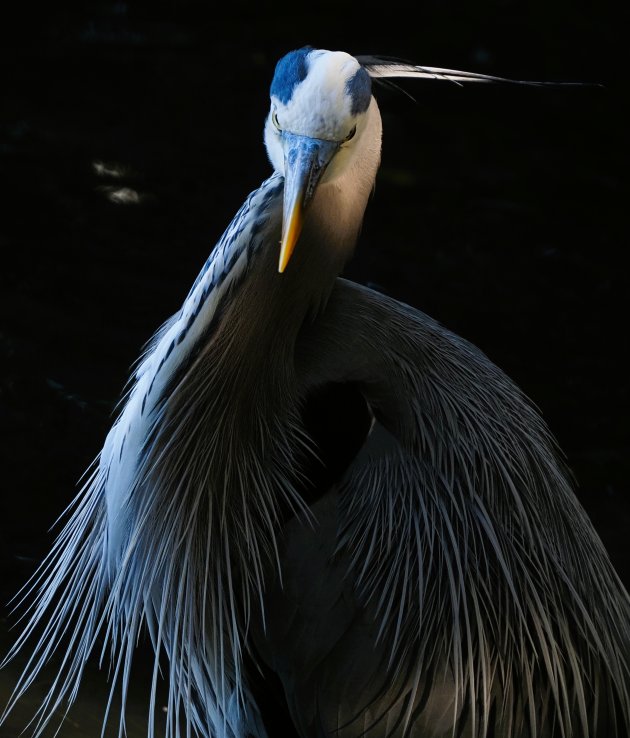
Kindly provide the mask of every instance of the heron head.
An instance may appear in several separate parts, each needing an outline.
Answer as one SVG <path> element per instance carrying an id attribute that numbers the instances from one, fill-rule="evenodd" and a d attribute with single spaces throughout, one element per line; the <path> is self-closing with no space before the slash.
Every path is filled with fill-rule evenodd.
<path id="1" fill-rule="evenodd" d="M 287 53 L 277 64 L 270 89 L 271 105 L 265 128 L 265 142 L 269 158 L 276 171 L 285 177 L 282 236 L 278 271 L 283 272 L 290 258 L 301 231 L 304 211 L 320 183 L 333 180 L 343 172 L 356 152 L 371 101 L 371 81 L 368 73 L 353 56 L 343 52 L 335 52 L 306 47 Z"/>

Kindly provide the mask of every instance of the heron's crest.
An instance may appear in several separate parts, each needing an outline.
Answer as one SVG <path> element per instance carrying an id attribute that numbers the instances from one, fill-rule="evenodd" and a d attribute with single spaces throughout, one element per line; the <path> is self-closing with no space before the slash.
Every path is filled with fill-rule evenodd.
<path id="1" fill-rule="evenodd" d="M 584 82 L 562 82 L 548 81 L 518 80 L 489 75 L 481 73 L 429 66 L 422 66 L 391 57 L 374 55 L 357 55 L 356 59 L 373 79 L 409 78 L 450 81 L 459 85 L 472 82 L 496 84 L 510 84 L 545 87 L 584 86 Z"/>

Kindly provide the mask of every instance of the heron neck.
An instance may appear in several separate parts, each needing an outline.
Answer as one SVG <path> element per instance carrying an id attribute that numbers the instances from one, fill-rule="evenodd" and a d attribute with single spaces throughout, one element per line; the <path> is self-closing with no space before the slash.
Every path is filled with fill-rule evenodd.
<path id="1" fill-rule="evenodd" d="M 208 259 L 180 311 L 161 332 L 154 348 L 139 369 L 144 385 L 138 390 L 149 411 L 170 384 L 191 369 L 197 359 L 205 355 L 222 368 L 223 377 L 232 375 L 237 367 L 241 379 L 260 387 L 262 377 L 279 377 L 292 366 L 295 343 L 302 326 L 318 315 L 326 304 L 335 281 L 353 252 L 380 161 L 381 141 L 381 119 L 376 102 L 372 99 L 364 130 L 344 169 L 330 180 L 321 182 L 305 214 L 303 229 L 291 260 L 283 274 L 277 273 L 282 220 L 283 177 L 276 173 L 248 197 Z M 248 395 L 244 387 L 239 395 Z"/>
<path id="2" fill-rule="evenodd" d="M 292 353 L 296 338 L 304 322 L 314 319 L 326 305 L 336 279 L 353 253 L 380 162 L 382 123 L 376 101 L 372 99 L 361 138 L 343 170 L 331 180 L 321 182 L 305 214 L 303 229 L 292 257 L 284 273 L 278 274 L 279 243 L 282 214 L 281 196 L 276 199 L 275 212 L 269 220 L 269 230 L 249 272 L 236 293 L 229 310 L 230 316 L 223 324 L 238 336 L 241 347 L 254 345 L 264 352 L 271 341 L 278 351 Z M 253 351 L 248 351 L 248 360 L 252 361 Z"/>
<path id="3" fill-rule="evenodd" d="M 272 356 L 278 368 L 292 363 L 295 343 L 304 323 L 314 320 L 326 305 L 335 281 L 353 251 L 361 224 L 364 207 L 360 208 L 353 202 L 346 202 L 345 193 L 336 183 L 322 186 L 317 193 L 306 215 L 303 230 L 291 260 L 284 273 L 278 273 L 278 249 L 273 247 L 280 241 L 279 223 L 266 240 L 272 247 L 264 247 L 227 308 L 220 328 L 230 336 L 229 359 L 239 364 L 244 372 L 251 371 L 253 378 L 257 376 L 260 363 L 269 361 Z"/>

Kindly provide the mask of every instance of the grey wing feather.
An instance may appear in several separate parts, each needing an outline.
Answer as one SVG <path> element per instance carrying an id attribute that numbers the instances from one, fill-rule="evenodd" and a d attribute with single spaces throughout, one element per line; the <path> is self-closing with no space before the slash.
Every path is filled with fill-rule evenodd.
<path id="1" fill-rule="evenodd" d="M 275 667 L 285 681 L 289 703 L 304 737 L 328 733 L 350 738 L 365 734 L 382 738 L 458 735 L 563 736 L 625 736 L 630 726 L 630 600 L 596 534 L 572 492 L 569 475 L 542 419 L 522 393 L 482 352 L 417 311 L 364 288 L 339 280 L 326 311 L 298 345 L 297 361 L 305 390 L 324 382 L 351 381 L 360 386 L 377 419 L 365 446 L 338 487 L 331 490 L 315 510 L 321 524 L 314 534 L 295 521 L 286 529 L 282 562 L 286 591 L 270 590 L 267 613 L 272 650 L 275 632 L 285 656 Z M 292 619 L 282 621 L 286 597 L 293 603 Z"/>

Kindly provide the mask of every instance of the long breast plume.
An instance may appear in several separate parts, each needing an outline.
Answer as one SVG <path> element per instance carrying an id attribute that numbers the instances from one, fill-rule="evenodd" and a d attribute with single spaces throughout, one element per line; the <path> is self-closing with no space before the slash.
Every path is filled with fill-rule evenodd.
<path id="1" fill-rule="evenodd" d="M 131 492 L 138 465 L 138 455 L 143 453 L 155 425 L 155 413 L 164 397 L 165 391 L 195 358 L 203 336 L 211 332 L 214 320 L 220 316 L 219 307 L 224 297 L 244 274 L 252 256 L 263 244 L 261 224 L 267 220 L 269 203 L 277 204 L 277 196 L 282 186 L 282 179 L 275 174 L 249 196 L 209 256 L 181 308 L 156 334 L 139 360 L 128 391 L 123 398 L 124 405 L 118 419 L 108 435 L 101 454 L 100 466 L 107 474 L 107 500 L 109 525 L 108 554 L 111 564 L 115 565 L 119 559 L 125 526 L 118 516 L 123 515 L 126 496 Z"/>
<path id="2" fill-rule="evenodd" d="M 153 736 L 159 653 L 162 648 L 167 653 L 169 682 L 167 737 L 180 735 L 192 728 L 201 735 L 222 734 L 228 738 L 249 730 L 263 736 L 255 708 L 246 707 L 249 702 L 240 678 L 241 633 L 237 624 L 236 597 L 231 578 L 228 551 L 220 550 L 214 570 L 208 571 L 216 542 L 208 532 L 214 524 L 207 489 L 196 489 L 173 500 L 173 470 L 166 472 L 169 441 L 182 442 L 180 429 L 165 422 L 173 396 L 219 320 L 223 302 L 245 274 L 280 215 L 283 179 L 276 173 L 249 196 L 213 250 L 180 309 L 155 335 L 136 365 L 118 417 L 79 494 L 63 515 L 68 519 L 48 556 L 15 599 L 15 609 L 22 610 L 26 625 L 2 664 L 14 658 L 28 641 L 36 644 L 0 721 L 32 685 L 52 655 L 61 656 L 57 674 L 30 724 L 34 735 L 39 737 L 54 716 L 62 721 L 76 697 L 86 663 L 102 636 L 101 661 L 110 649 L 112 684 L 104 724 L 118 684 L 121 690 L 120 735 L 125 733 L 124 706 L 128 690 L 133 653 L 143 624 L 147 626 L 156 652 L 148 736 Z M 251 541 L 252 551 L 245 552 L 258 560 L 262 555 Z M 194 544 L 186 543 L 186 535 L 194 525 Z M 207 589 L 218 589 L 220 602 Z"/>

